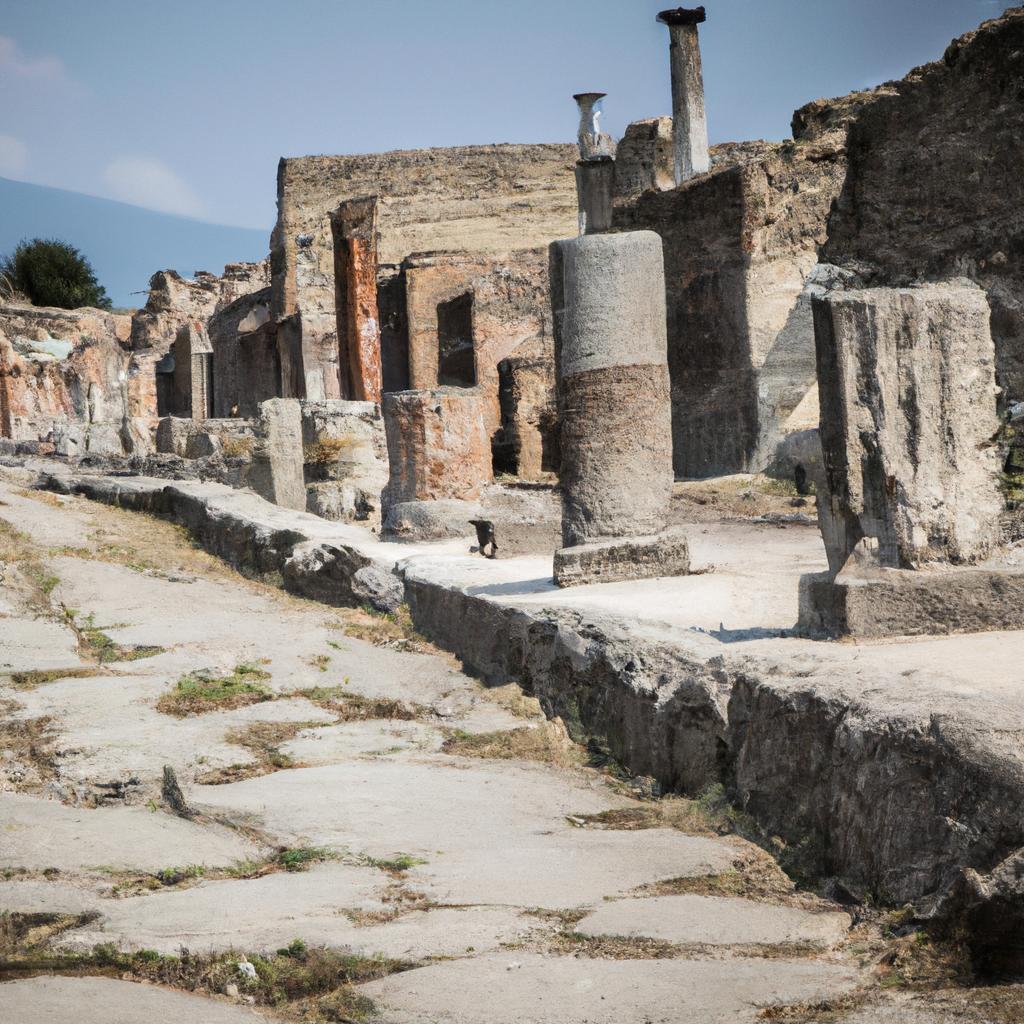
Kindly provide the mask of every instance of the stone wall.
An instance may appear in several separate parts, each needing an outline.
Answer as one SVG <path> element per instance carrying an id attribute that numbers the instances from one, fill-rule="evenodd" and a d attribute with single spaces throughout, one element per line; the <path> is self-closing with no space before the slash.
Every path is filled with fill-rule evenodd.
<path id="1" fill-rule="evenodd" d="M 566 145 L 496 145 L 351 156 L 315 156 L 281 160 L 278 173 L 278 218 L 271 245 L 274 318 L 296 315 L 309 366 L 320 368 L 306 373 L 307 399 L 340 398 L 334 252 L 331 215 L 344 201 L 369 196 L 378 197 L 376 214 L 380 237 L 377 258 L 381 266 L 398 266 L 410 253 L 440 251 L 495 255 L 546 245 L 550 240 L 576 233 L 575 147 Z M 389 343 L 383 323 L 385 355 Z"/>
<path id="2" fill-rule="evenodd" d="M 672 385 L 674 466 L 677 475 L 695 477 L 764 469 L 772 460 L 779 440 L 789 429 L 787 421 L 814 386 L 815 374 L 810 295 L 821 290 L 815 271 L 831 204 L 842 188 L 845 172 L 843 124 L 805 126 L 794 142 L 773 145 L 762 143 L 715 148 L 712 171 L 670 191 L 647 190 L 632 201 L 618 201 L 615 225 L 627 229 L 650 229 L 661 235 L 664 243 L 668 300 L 669 360 Z"/>
<path id="3" fill-rule="evenodd" d="M 1017 7 L 951 44 L 942 59 L 912 71 L 904 80 L 889 84 L 884 93 L 857 116 L 849 136 L 849 171 L 831 220 L 823 258 L 857 268 L 871 284 L 899 284 L 967 276 L 986 288 L 992 309 L 992 332 L 996 348 L 997 374 L 1007 404 L 1024 400 L 1024 178 L 1021 174 L 1021 138 L 1024 128 L 1024 9 Z"/>
<path id="4" fill-rule="evenodd" d="M 380 521 L 381 494 L 388 481 L 388 451 L 380 405 L 373 402 L 332 401 L 315 402 L 303 401 L 301 405 L 304 469 L 308 511 L 334 521 Z"/>
<path id="5" fill-rule="evenodd" d="M 150 376 L 143 373 L 128 346 L 132 324 L 128 317 L 96 309 L 67 310 L 18 305 L 0 306 L 0 435 L 13 440 L 40 442 L 67 456 L 88 453 L 115 455 L 149 450 L 151 418 L 155 411 L 148 402 Z"/>
<path id="6" fill-rule="evenodd" d="M 501 413 L 501 430 L 495 447 L 495 469 L 517 476 L 520 480 L 541 481 L 558 472 L 560 464 L 560 427 L 557 408 L 554 344 L 552 336 L 543 336 L 529 340 L 518 347 L 513 355 L 499 363 L 499 398 Z"/>
<path id="7" fill-rule="evenodd" d="M 268 287 L 240 297 L 211 316 L 208 323 L 208 332 L 213 351 L 213 383 L 214 415 L 218 417 L 241 416 L 255 416 L 261 402 L 281 395 L 280 360 L 277 350 L 276 326 L 270 321 L 270 291 Z"/>
<path id="8" fill-rule="evenodd" d="M 550 306 L 546 250 L 535 249 L 494 257 L 445 253 L 417 254 L 404 261 L 410 381 L 411 389 L 459 386 L 478 388 L 486 403 L 486 425 L 493 436 L 501 423 L 498 365 L 531 338 L 550 336 Z"/>
<path id="9" fill-rule="evenodd" d="M 204 271 L 196 271 L 192 280 L 184 279 L 176 270 L 161 270 L 151 276 L 146 305 L 133 316 L 131 331 L 131 342 L 134 349 L 154 349 L 165 353 L 173 343 L 181 326 L 190 320 L 206 323 L 210 317 L 242 296 L 269 286 L 269 259 L 256 263 L 227 264 L 221 277 Z"/>

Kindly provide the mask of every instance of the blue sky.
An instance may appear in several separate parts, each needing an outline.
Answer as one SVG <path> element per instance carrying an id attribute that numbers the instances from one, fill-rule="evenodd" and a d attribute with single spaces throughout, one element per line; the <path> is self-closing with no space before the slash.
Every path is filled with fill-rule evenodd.
<path id="1" fill-rule="evenodd" d="M 455 144 L 571 140 L 575 132 L 574 91 L 607 91 L 605 127 L 618 136 L 629 121 L 670 111 L 667 30 L 654 21 L 665 0 L 187 0 L 0 0 L 0 176 L 78 191 L 222 224 L 268 230 L 273 225 L 276 163 L 280 155 L 351 153 Z M 705 0 L 709 17 L 701 32 L 712 142 L 787 136 L 792 110 L 805 102 L 877 84 L 941 54 L 949 41 L 1010 5 L 999 0 Z"/>

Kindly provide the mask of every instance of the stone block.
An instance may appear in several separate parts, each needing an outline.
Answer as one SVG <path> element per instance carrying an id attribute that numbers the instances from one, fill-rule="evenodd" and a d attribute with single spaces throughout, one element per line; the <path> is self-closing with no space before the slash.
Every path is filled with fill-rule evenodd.
<path id="1" fill-rule="evenodd" d="M 974 566 L 958 567 L 943 566 L 920 570 L 885 568 L 859 572 L 848 570 L 833 578 L 829 572 L 802 577 L 800 587 L 799 633 L 816 638 L 850 637 L 860 639 L 1024 629 L 1024 571 Z"/>
<path id="2" fill-rule="evenodd" d="M 306 510 L 306 493 L 303 468 L 302 420 L 299 401 L 290 399 L 272 399 L 261 404 L 250 481 L 254 490 L 267 500 L 284 507 L 302 511 Z"/>
<path id="3" fill-rule="evenodd" d="M 825 471 L 825 493 L 818 496 L 819 517 L 832 573 L 838 573 L 863 537 L 877 538 L 880 565 L 891 568 L 912 568 L 933 562 L 973 563 L 988 557 L 999 540 L 998 520 L 1004 504 L 998 486 L 999 463 L 992 440 L 999 427 L 989 306 L 984 292 L 964 281 L 910 288 L 834 291 L 813 300 L 821 410 L 821 441 Z"/>
<path id="4" fill-rule="evenodd" d="M 490 436 L 485 424 L 484 399 L 475 389 L 441 388 L 427 391 L 408 391 L 386 395 L 383 408 L 391 475 L 384 496 L 385 508 L 401 502 L 447 499 L 474 501 L 493 478 Z"/>
<path id="5" fill-rule="evenodd" d="M 630 538 L 582 544 L 557 550 L 554 557 L 554 578 L 559 587 L 566 587 L 639 579 L 685 575 L 689 572 L 690 558 L 687 538 L 682 530 L 673 528 L 655 536 Z"/>

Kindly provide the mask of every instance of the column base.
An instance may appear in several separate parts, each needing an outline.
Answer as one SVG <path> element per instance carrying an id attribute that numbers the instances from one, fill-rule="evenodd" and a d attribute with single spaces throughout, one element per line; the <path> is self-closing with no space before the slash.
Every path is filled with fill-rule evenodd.
<path id="1" fill-rule="evenodd" d="M 554 558 L 554 582 L 561 587 L 569 587 L 589 584 L 685 575 L 689 573 L 690 559 L 687 539 L 684 530 L 673 528 L 653 536 L 620 538 L 563 548 L 556 552 Z"/>
<path id="2" fill-rule="evenodd" d="M 1024 629 L 1024 572 L 1010 568 L 943 567 L 919 570 L 875 569 L 859 573 L 843 571 L 833 580 L 828 573 L 803 576 L 800 582 L 799 620 L 797 630 L 801 635 L 825 640 L 846 637 L 860 639 Z"/>

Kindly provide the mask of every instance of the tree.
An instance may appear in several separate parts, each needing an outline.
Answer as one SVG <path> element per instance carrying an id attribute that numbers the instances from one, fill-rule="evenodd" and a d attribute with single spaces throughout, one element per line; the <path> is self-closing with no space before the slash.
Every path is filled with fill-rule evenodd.
<path id="1" fill-rule="evenodd" d="M 5 277 L 13 289 L 26 295 L 33 304 L 71 309 L 86 306 L 110 310 L 112 304 L 103 287 L 99 284 L 89 261 L 72 245 L 56 239 L 37 239 L 20 242 L 13 254 L 0 258 L 0 276 Z"/>

